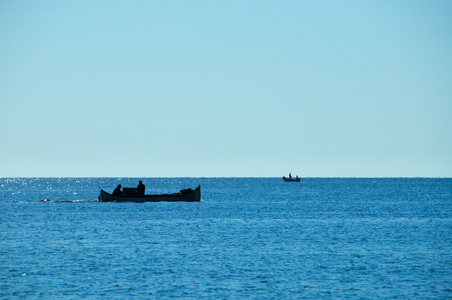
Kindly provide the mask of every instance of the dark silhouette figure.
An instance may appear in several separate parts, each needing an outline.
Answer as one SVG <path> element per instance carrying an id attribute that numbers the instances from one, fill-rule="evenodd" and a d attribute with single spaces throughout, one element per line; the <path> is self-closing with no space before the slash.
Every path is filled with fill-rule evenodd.
<path id="1" fill-rule="evenodd" d="M 120 184 L 114 189 L 116 190 L 114 190 L 112 195 L 117 196 L 121 196 L 123 195 L 123 191 L 122 193 L 121 188 L 122 186 Z"/>
<path id="2" fill-rule="evenodd" d="M 143 181 L 139 181 L 139 183 L 136 190 L 137 191 L 137 195 L 141 195 L 140 196 L 144 195 L 145 191 L 145 185 L 141 182 Z"/>
<path id="3" fill-rule="evenodd" d="M 292 179 L 292 176 L 290 172 L 289 175 L 289 179 Z"/>

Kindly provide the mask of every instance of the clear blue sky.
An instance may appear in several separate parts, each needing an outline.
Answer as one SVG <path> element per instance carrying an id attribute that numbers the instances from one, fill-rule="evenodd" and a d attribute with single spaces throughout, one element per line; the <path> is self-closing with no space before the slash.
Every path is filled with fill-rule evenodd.
<path id="1" fill-rule="evenodd" d="M 21 1 L 5 0 L 0 2 L 0 176 L 122 176 L 145 177 L 225 176 L 277 177 L 290 173 L 305 177 L 386 177 L 401 176 L 452 177 L 452 1 L 300 1 L 231 0 L 223 1 L 151 1 Z"/>

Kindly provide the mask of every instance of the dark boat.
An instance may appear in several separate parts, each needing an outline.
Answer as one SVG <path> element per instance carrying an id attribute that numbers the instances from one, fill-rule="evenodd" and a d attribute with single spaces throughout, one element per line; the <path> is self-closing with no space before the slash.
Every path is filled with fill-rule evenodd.
<path id="1" fill-rule="evenodd" d="M 115 196 L 106 192 L 101 189 L 99 197 L 99 202 L 159 202 L 163 201 L 172 202 L 197 202 L 201 201 L 201 190 L 200 185 L 195 189 L 184 189 L 179 192 L 170 194 L 141 195 L 136 195 L 136 189 L 132 188 L 124 188 L 124 192 L 122 196 Z"/>
<path id="2" fill-rule="evenodd" d="M 292 177 L 286 178 L 288 177 L 283 176 L 282 178 L 284 182 L 300 182 L 300 178 L 298 176 L 294 178 Z"/>

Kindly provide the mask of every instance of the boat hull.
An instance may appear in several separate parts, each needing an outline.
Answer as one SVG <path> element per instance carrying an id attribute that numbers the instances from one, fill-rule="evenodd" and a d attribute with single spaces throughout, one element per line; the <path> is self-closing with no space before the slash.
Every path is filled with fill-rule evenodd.
<path id="1" fill-rule="evenodd" d="M 164 201 L 169 202 L 197 202 L 201 201 L 201 190 L 199 185 L 196 189 L 190 192 L 182 192 L 170 194 L 145 195 L 143 196 L 115 196 L 106 192 L 101 189 L 99 197 L 99 202 L 160 202 Z"/>
<path id="2" fill-rule="evenodd" d="M 283 181 L 286 182 L 300 182 L 300 178 L 290 178 L 282 177 Z"/>

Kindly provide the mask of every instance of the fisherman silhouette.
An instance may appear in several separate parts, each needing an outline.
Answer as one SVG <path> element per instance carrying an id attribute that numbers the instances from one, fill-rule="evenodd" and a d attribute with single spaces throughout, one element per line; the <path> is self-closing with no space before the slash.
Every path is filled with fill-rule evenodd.
<path id="1" fill-rule="evenodd" d="M 136 190 L 137 191 L 137 195 L 144 195 L 145 191 L 145 185 L 141 182 L 143 181 L 139 181 L 139 183 Z"/>
<path id="2" fill-rule="evenodd" d="M 112 195 L 117 196 L 121 196 L 123 195 L 123 191 L 122 193 L 121 188 L 122 186 L 120 184 L 114 189 L 116 190 L 114 190 Z"/>

